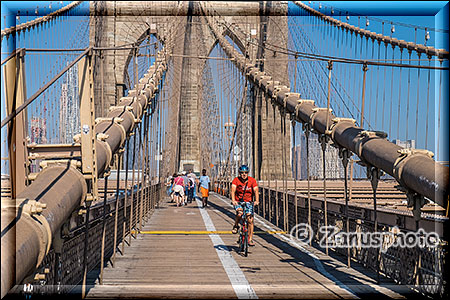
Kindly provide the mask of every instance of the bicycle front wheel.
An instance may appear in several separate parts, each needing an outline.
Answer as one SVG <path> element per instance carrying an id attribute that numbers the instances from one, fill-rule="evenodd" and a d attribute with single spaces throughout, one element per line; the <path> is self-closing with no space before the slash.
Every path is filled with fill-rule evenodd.
<path id="1" fill-rule="evenodd" d="M 244 252 L 244 256 L 247 257 L 248 255 L 248 232 L 246 231 L 244 235 L 244 246 L 243 244 Z"/>

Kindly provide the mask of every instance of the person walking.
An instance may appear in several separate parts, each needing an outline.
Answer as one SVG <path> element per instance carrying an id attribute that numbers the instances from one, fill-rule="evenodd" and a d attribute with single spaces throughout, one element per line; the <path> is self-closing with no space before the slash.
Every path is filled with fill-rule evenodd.
<path id="1" fill-rule="evenodd" d="M 192 168 L 187 175 L 188 178 L 190 182 L 189 183 L 188 204 L 189 203 L 191 203 L 193 199 L 194 199 L 196 195 L 195 194 L 197 183 L 197 179 L 195 173 L 194 175 Z"/>
<path id="2" fill-rule="evenodd" d="M 184 181 L 182 177 L 180 175 L 182 174 L 177 174 L 177 175 L 174 180 L 174 188 L 173 186 L 174 198 L 175 198 L 177 207 L 178 207 L 183 204 L 184 192 Z"/>
<path id="3" fill-rule="evenodd" d="M 254 220 L 253 214 L 254 210 L 254 205 L 259 205 L 259 197 L 258 186 L 256 180 L 252 177 L 248 176 L 249 170 L 248 166 L 242 165 L 238 170 L 239 176 L 235 178 L 232 182 L 231 193 L 232 203 L 236 211 L 235 222 L 232 231 L 233 235 L 237 233 L 239 229 L 239 222 L 244 214 L 244 212 L 248 222 L 248 245 L 251 246 L 255 246 L 255 245 L 252 239 L 253 237 L 254 225 L 253 219 Z M 253 195 L 255 200 L 253 201 Z"/>
<path id="4" fill-rule="evenodd" d="M 174 194 L 173 190 L 174 184 L 174 180 L 177 175 L 175 172 L 173 175 L 168 177 L 166 182 L 167 190 L 167 194 L 170 196 L 171 200 L 170 202 L 173 203 L 174 201 Z"/>
<path id="5" fill-rule="evenodd" d="M 208 202 L 209 193 L 210 185 L 210 180 L 209 176 L 206 175 L 206 169 L 203 169 L 202 172 L 202 176 L 200 176 L 199 181 L 199 187 L 202 197 L 202 206 L 203 208 L 207 206 Z"/>
<path id="6" fill-rule="evenodd" d="M 187 172 L 185 171 L 182 172 L 182 176 L 184 183 L 184 190 L 183 205 L 187 205 L 187 200 L 189 189 L 189 180 L 187 176 Z"/>

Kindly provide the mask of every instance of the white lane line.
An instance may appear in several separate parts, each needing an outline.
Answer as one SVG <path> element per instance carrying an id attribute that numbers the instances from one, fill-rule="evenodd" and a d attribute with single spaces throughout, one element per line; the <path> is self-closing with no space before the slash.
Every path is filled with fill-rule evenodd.
<path id="1" fill-rule="evenodd" d="M 209 236 L 213 244 L 219 258 L 234 290 L 238 299 L 258 299 L 257 295 L 247 280 L 244 273 L 242 271 L 230 252 L 229 248 L 225 244 L 219 235 L 215 234 L 210 234 Z M 211 231 L 216 231 L 215 227 L 209 215 L 206 210 L 202 208 L 202 202 L 196 198 L 197 205 L 200 211 L 202 217 L 205 224 L 206 230 Z"/>
<path id="2" fill-rule="evenodd" d="M 329 279 L 336 283 L 340 287 L 348 292 L 356 299 L 360 299 L 350 288 L 341 282 L 326 270 L 318 257 L 300 245 L 292 239 L 285 236 L 284 234 L 276 233 L 275 235 L 279 236 L 282 239 L 288 243 L 292 246 L 300 250 L 312 258 L 319 272 Z M 262 219 L 261 217 L 255 214 L 255 221 L 269 230 L 275 231 L 278 230 L 270 224 L 265 223 L 268 221 Z M 229 199 L 223 196 L 218 194 L 214 194 L 226 204 L 232 207 Z"/>

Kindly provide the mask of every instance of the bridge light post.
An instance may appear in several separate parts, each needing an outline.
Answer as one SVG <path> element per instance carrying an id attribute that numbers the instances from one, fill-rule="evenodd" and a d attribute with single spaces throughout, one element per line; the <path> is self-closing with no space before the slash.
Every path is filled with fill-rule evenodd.
<path id="1" fill-rule="evenodd" d="M 235 124 L 231 122 L 231 119 L 229 115 L 228 120 L 228 122 L 224 124 L 225 129 L 227 134 L 227 140 L 230 144 L 230 145 L 232 144 L 232 140 L 231 136 L 233 129 L 234 131 Z M 230 166 L 228 165 L 224 166 L 227 168 Z M 230 164 L 230 165 L 234 165 L 234 162 Z M 231 169 L 230 171 L 230 176 L 231 174 Z M 234 156 L 233 157 L 234 159 Z"/>

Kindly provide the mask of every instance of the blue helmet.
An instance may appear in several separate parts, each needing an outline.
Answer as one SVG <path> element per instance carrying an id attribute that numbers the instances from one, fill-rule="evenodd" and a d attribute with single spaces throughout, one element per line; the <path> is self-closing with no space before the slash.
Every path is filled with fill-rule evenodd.
<path id="1" fill-rule="evenodd" d="M 237 170 L 240 172 L 249 172 L 249 167 L 246 165 L 241 165 L 239 169 Z"/>

